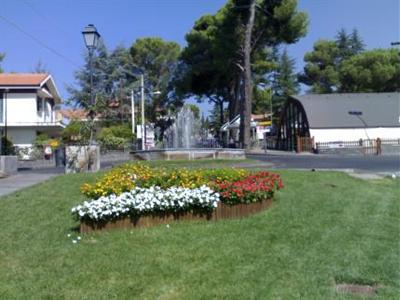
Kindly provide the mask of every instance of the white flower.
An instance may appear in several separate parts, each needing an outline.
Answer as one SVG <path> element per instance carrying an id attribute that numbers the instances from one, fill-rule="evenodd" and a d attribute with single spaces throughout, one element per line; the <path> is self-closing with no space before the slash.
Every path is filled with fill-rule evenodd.
<path id="1" fill-rule="evenodd" d="M 207 186 L 202 186 L 199 188 L 191 189 L 180 187 L 174 187 L 164 190 L 157 186 L 153 186 L 149 188 L 143 188 L 137 187 L 129 192 L 125 192 L 118 196 L 114 195 L 104 196 L 90 202 L 86 201 L 82 204 L 71 209 L 72 213 L 82 219 L 86 219 L 97 220 L 115 218 L 122 214 L 127 214 L 134 213 L 172 210 L 179 211 L 191 209 L 194 207 L 201 209 L 210 209 L 215 208 L 220 200 L 219 194 L 215 192 Z"/>
<path id="2" fill-rule="evenodd" d="M 74 239 L 73 241 L 72 239 L 72 243 L 76 244 L 77 242 L 78 241 Z"/>

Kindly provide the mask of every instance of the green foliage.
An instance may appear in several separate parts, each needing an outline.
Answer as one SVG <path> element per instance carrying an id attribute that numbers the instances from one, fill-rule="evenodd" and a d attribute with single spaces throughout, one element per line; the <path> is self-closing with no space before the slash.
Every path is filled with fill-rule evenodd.
<path id="1" fill-rule="evenodd" d="M 42 133 L 38 135 L 37 135 L 34 141 L 34 146 L 38 147 L 42 147 L 48 143 L 50 139 L 50 138 L 46 133 Z"/>
<path id="2" fill-rule="evenodd" d="M 136 40 L 129 49 L 131 60 L 134 65 L 144 70 L 145 74 L 146 88 L 150 91 L 161 91 L 160 95 L 150 97 L 151 101 L 148 102 L 147 111 L 147 117 L 153 122 L 157 121 L 157 116 L 163 113 L 166 113 L 166 107 L 170 105 L 176 106 L 180 106 L 181 104 L 180 100 L 169 96 L 173 89 L 171 82 L 172 75 L 177 66 L 178 60 L 180 53 L 180 46 L 175 42 L 169 42 L 157 37 L 153 37 L 151 38 L 141 38 Z"/>
<path id="3" fill-rule="evenodd" d="M 341 29 L 338 33 L 335 41 L 323 40 L 317 41 L 314 45 L 313 51 L 306 53 L 304 59 L 306 63 L 304 69 L 304 73 L 300 75 L 300 81 L 310 86 L 312 92 L 321 93 L 344 92 L 389 92 L 398 91 L 400 85 L 399 66 L 399 59 L 398 52 L 394 49 L 379 49 L 364 51 L 364 44 L 356 29 L 353 30 L 351 34 L 347 34 L 345 30 Z"/>
<path id="4" fill-rule="evenodd" d="M 220 111 L 225 102 L 229 102 L 229 114 L 231 119 L 240 112 L 240 104 L 244 88 L 243 84 L 244 58 L 243 48 L 244 36 L 244 28 L 248 18 L 248 1 L 230 0 L 214 15 L 205 15 L 196 21 L 191 31 L 186 35 L 187 47 L 182 51 L 181 58 L 182 64 L 179 75 L 175 81 L 176 88 L 181 94 L 197 96 L 200 101 L 207 100 L 219 106 Z M 301 37 L 305 35 L 308 22 L 306 14 L 297 11 L 297 1 L 291 0 L 268 1 L 258 0 L 256 18 L 253 33 L 253 40 L 251 52 L 252 69 L 254 86 L 262 82 L 266 83 L 267 73 L 272 71 L 273 65 L 269 60 L 266 48 L 283 43 L 294 43 Z M 216 124 L 224 123 L 223 115 L 219 112 L 220 119 Z"/>
<path id="5" fill-rule="evenodd" d="M 377 50 L 366 51 L 351 57 L 343 62 L 340 67 L 341 92 L 392 92 L 400 90 L 400 59 L 399 52 L 395 49 L 375 49 Z"/>
<path id="6" fill-rule="evenodd" d="M 123 125 L 118 125 L 102 128 L 97 138 L 102 147 L 109 148 L 109 149 L 124 148 L 128 143 L 132 141 L 133 137 L 132 130 L 127 124 L 121 124 Z"/>
<path id="7" fill-rule="evenodd" d="M 100 132 L 99 137 L 107 135 L 109 135 L 130 140 L 133 138 L 132 129 L 129 124 L 122 124 L 120 125 L 116 125 L 108 127 L 102 128 L 102 130 Z"/>
<path id="8" fill-rule="evenodd" d="M 272 88 L 273 95 L 272 96 L 273 112 L 275 117 L 279 117 L 279 112 L 287 98 L 291 95 L 297 94 L 299 91 L 299 84 L 295 70 L 295 60 L 291 58 L 288 54 L 286 47 L 283 52 L 279 56 L 279 53 L 275 54 L 278 56 L 277 60 L 277 64 L 275 74 L 271 75 L 273 76 L 272 81 L 273 81 Z"/>
<path id="9" fill-rule="evenodd" d="M 198 106 L 194 104 L 185 104 L 185 106 L 189 108 L 192 112 L 194 116 L 195 119 L 199 119 L 200 117 L 200 110 Z"/>
<path id="10" fill-rule="evenodd" d="M 261 88 L 255 87 L 253 94 L 253 113 L 258 114 L 264 114 L 270 111 L 272 98 L 272 90 L 268 88 Z"/>
<path id="11" fill-rule="evenodd" d="M 304 69 L 304 73 L 300 75 L 300 81 L 305 84 L 310 86 L 313 93 L 331 93 L 337 90 L 339 83 L 339 75 L 337 71 L 337 62 L 340 56 L 340 52 L 335 41 L 323 40 L 319 40 L 314 44 L 312 52 L 307 52 L 304 57 L 305 64 Z"/>
<path id="12" fill-rule="evenodd" d="M 64 143 L 67 144 L 87 144 L 89 141 L 90 137 L 90 133 L 91 131 L 89 122 L 79 121 L 72 121 L 71 123 L 66 126 L 63 130 L 61 134 L 61 138 Z"/>
<path id="13" fill-rule="evenodd" d="M 2 155 L 14 155 L 15 153 L 15 148 L 13 143 L 11 139 L 7 138 L 4 136 L 2 136 L 0 140 L 1 144 L 1 147 Z"/>

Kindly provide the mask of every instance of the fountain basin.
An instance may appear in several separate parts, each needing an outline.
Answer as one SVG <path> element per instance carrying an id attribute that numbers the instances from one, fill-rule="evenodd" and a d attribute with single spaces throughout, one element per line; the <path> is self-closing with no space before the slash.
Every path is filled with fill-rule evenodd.
<path id="1" fill-rule="evenodd" d="M 146 150 L 134 151 L 130 152 L 136 159 L 143 160 L 187 160 L 210 159 L 245 159 L 245 153 L 244 149 L 224 148 L 172 148 L 168 149 Z"/>

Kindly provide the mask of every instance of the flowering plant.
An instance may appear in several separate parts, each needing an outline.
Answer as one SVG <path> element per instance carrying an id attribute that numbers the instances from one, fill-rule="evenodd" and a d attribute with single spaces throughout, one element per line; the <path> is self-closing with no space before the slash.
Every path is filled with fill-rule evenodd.
<path id="1" fill-rule="evenodd" d="M 99 199 L 88 202 L 87 200 L 83 204 L 72 208 L 71 213 L 80 220 L 86 220 L 99 221 L 113 219 L 123 216 L 132 216 L 144 213 L 171 212 L 175 212 L 195 210 L 211 210 L 216 207 L 220 199 L 219 194 L 215 192 L 205 185 L 195 189 L 191 189 L 180 187 L 174 187 L 164 190 L 157 186 L 153 186 L 149 188 L 143 188 L 137 187 L 128 192 L 124 192 L 118 196 L 114 194 L 100 197 Z"/>
<path id="2" fill-rule="evenodd" d="M 275 191 L 283 187 L 283 183 L 279 175 L 263 171 L 248 175 L 241 179 L 236 181 L 216 181 L 211 184 L 212 188 L 220 193 L 222 202 L 229 204 L 246 203 L 257 202 L 268 198 L 272 198 Z"/>
<path id="3" fill-rule="evenodd" d="M 164 188 L 168 188 L 173 186 L 177 186 L 189 188 L 195 188 L 199 187 L 203 185 L 209 185 L 210 182 L 215 181 L 227 181 L 238 180 L 248 173 L 242 169 L 221 169 L 203 170 L 205 169 L 190 170 L 183 168 L 181 169 L 174 169 L 167 171 L 164 170 L 156 172 L 157 176 L 153 176 L 147 179 L 139 178 L 137 182 L 138 186 L 147 187 L 155 185 Z"/>
<path id="4" fill-rule="evenodd" d="M 199 169 L 195 170 L 181 169 L 177 169 L 167 170 L 163 168 L 153 168 L 141 163 L 135 163 L 133 164 L 126 164 L 115 168 L 108 172 L 99 180 L 92 184 L 86 183 L 81 186 L 81 192 L 89 198 L 96 199 L 100 197 L 114 194 L 119 195 L 124 192 L 127 192 L 138 186 L 145 187 L 158 186 L 165 189 L 175 186 L 190 188 L 197 188 L 214 181 L 218 182 L 239 180 L 249 173 L 242 169 L 221 169 L 205 170 Z"/>
<path id="5" fill-rule="evenodd" d="M 147 166 L 139 163 L 134 164 L 126 164 L 115 168 L 108 172 L 99 180 L 93 184 L 86 183 L 81 186 L 81 192 L 87 197 L 96 199 L 102 196 L 105 196 L 113 194 L 119 195 L 120 194 L 132 190 L 136 186 L 135 181 L 139 178 L 146 180 L 157 174 Z"/>

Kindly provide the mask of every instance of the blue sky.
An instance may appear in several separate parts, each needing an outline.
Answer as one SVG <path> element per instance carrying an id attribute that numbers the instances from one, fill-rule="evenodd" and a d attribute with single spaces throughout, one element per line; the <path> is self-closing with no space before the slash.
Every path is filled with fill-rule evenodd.
<path id="1" fill-rule="evenodd" d="M 62 97 L 68 98 L 65 86 L 74 82 L 73 74 L 83 63 L 82 54 L 86 51 L 81 34 L 82 29 L 89 23 L 95 24 L 107 45 L 111 49 L 120 44 L 129 47 L 136 38 L 151 36 L 157 36 L 185 45 L 184 37 L 199 17 L 207 13 L 214 13 L 227 1 L 223 0 L 0 0 L 0 52 L 6 52 L 6 57 L 2 65 L 6 72 L 30 72 L 40 60 L 54 76 Z M 358 29 L 368 49 L 390 47 L 391 42 L 400 40 L 400 0 L 299 0 L 299 9 L 307 12 L 310 20 L 308 34 L 296 44 L 288 46 L 289 52 L 297 61 L 298 72 L 302 69 L 304 53 L 311 50 L 314 42 L 320 38 L 332 39 L 341 27 L 350 31 L 354 28 Z M 59 57 L 21 32 L 20 29 L 61 54 L 64 58 Z M 2 17 L 8 19 L 7 23 Z"/>

